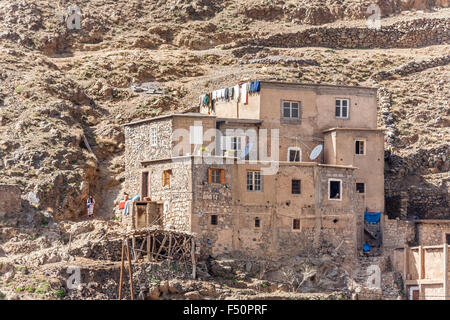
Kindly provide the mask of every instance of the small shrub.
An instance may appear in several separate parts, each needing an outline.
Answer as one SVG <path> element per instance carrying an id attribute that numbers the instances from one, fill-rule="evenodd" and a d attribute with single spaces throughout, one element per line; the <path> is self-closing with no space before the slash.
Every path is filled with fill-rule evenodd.
<path id="1" fill-rule="evenodd" d="M 59 289 L 55 291 L 55 297 L 59 299 L 63 299 L 66 295 L 66 293 L 64 289 Z"/>

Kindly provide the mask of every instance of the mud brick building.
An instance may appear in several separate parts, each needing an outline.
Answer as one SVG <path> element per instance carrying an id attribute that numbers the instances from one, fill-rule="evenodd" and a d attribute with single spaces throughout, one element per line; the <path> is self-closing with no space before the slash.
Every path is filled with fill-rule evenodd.
<path id="1" fill-rule="evenodd" d="M 350 257 L 356 257 L 369 236 L 365 231 L 364 212 L 384 212 L 384 162 L 383 131 L 377 128 L 377 101 L 375 88 L 269 82 L 262 81 L 255 83 L 241 83 L 224 93 L 224 89 L 200 97 L 199 113 L 174 114 L 125 124 L 126 153 L 126 173 L 125 190 L 157 204 L 163 228 L 197 232 L 203 239 L 202 254 L 211 255 L 239 251 L 254 256 L 275 257 L 297 255 L 327 244 Z M 193 132 L 202 137 L 199 141 L 194 141 Z"/>

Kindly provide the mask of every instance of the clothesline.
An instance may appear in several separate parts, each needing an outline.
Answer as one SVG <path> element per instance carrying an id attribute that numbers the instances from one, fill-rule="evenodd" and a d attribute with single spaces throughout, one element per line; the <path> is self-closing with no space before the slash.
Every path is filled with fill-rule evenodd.
<path id="1" fill-rule="evenodd" d="M 260 92 L 260 81 L 253 81 L 236 85 L 232 87 L 224 88 L 213 91 L 199 96 L 199 101 L 200 105 L 206 105 L 212 110 L 216 101 L 231 101 L 240 102 L 246 104 L 248 103 L 248 94 L 253 93 Z"/>

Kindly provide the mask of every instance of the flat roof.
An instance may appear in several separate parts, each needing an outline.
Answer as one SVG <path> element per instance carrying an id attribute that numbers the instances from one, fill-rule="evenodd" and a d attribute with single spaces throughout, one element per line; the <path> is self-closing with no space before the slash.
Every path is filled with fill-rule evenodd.
<path id="1" fill-rule="evenodd" d="M 255 119 L 250 119 L 232 118 L 217 118 L 216 121 L 219 122 L 230 122 L 237 123 L 256 124 L 262 124 L 263 122 L 263 120 Z"/>
<path id="2" fill-rule="evenodd" d="M 256 163 L 250 163 L 250 160 L 243 160 L 236 157 L 218 156 L 206 156 L 188 155 L 184 155 L 186 156 L 181 156 L 165 158 L 150 160 L 145 160 L 141 161 L 142 165 L 160 162 L 177 161 L 190 159 L 197 158 L 208 158 L 225 159 L 223 165 L 232 164 L 245 164 L 254 165 L 274 163 L 275 162 L 283 166 L 314 166 L 334 168 L 343 169 L 350 169 L 354 170 L 359 168 L 349 165 L 342 165 L 322 164 L 315 162 L 302 162 L 280 161 L 260 160 L 256 160 Z M 233 163 L 226 163 L 226 160 L 233 160 Z M 245 162 L 240 163 L 234 162 L 238 160 Z M 215 165 L 215 163 L 211 163 L 210 165 Z M 205 163 L 199 163 L 207 165 L 209 165 Z"/>
<path id="3" fill-rule="evenodd" d="M 339 88 L 349 88 L 362 89 L 378 91 L 378 88 L 374 87 L 357 86 L 341 85 L 325 83 L 313 83 L 291 82 L 274 81 L 270 80 L 256 80 L 262 83 L 268 84 L 283 85 L 287 85 L 303 87 L 312 87 L 310 86 L 317 87 Z"/>
<path id="4" fill-rule="evenodd" d="M 190 113 L 176 113 L 149 118 L 130 122 L 125 124 L 120 125 L 123 126 L 127 126 L 144 123 L 173 117 L 191 117 L 196 118 L 194 117 L 203 118 L 213 118 L 217 117 L 215 115 L 211 115 L 200 113 L 188 112 Z"/>
<path id="5" fill-rule="evenodd" d="M 327 129 L 321 132 L 325 133 L 333 131 L 374 131 L 383 132 L 387 130 L 385 129 L 380 129 L 360 128 L 350 128 L 347 127 L 343 128 L 333 128 Z"/>

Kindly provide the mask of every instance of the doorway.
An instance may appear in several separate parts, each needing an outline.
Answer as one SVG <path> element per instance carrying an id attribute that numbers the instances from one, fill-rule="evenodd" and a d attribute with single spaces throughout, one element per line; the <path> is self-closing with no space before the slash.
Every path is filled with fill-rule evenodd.
<path id="1" fill-rule="evenodd" d="M 419 292 L 420 294 L 419 288 L 418 286 L 411 286 L 409 289 L 409 300 L 419 300 L 420 297 Z"/>
<path id="2" fill-rule="evenodd" d="M 143 200 L 144 198 L 149 196 L 149 172 L 142 172 L 141 185 L 141 199 Z"/>

